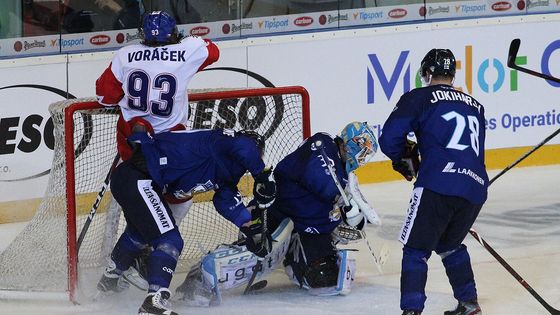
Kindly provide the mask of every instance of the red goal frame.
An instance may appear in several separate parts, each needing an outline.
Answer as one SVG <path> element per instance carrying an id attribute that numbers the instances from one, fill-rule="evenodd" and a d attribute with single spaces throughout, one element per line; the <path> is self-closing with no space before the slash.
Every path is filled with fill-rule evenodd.
<path id="1" fill-rule="evenodd" d="M 68 292 L 70 301 L 77 303 L 76 298 L 78 279 L 78 257 L 77 242 L 76 209 L 75 178 L 74 161 L 75 157 L 73 140 L 74 128 L 74 123 L 73 116 L 76 111 L 98 109 L 105 107 L 96 102 L 80 102 L 71 105 L 64 110 L 64 124 L 65 136 L 64 134 L 66 163 L 65 162 L 66 178 L 67 210 L 67 249 L 68 271 Z M 214 92 L 194 93 L 189 95 L 189 102 L 194 102 L 235 98 L 297 94 L 301 96 L 302 104 L 302 139 L 306 139 L 311 135 L 310 116 L 310 99 L 308 91 L 304 87 L 298 86 L 266 88 L 246 89 Z"/>

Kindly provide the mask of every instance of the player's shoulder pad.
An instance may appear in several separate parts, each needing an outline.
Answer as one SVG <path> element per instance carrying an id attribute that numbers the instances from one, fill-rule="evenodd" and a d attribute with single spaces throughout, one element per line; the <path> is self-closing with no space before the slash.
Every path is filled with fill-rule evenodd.
<path id="1" fill-rule="evenodd" d="M 309 139 L 310 142 L 314 142 L 318 140 L 322 141 L 325 143 L 330 143 L 330 142 L 334 143 L 334 138 L 329 134 L 325 132 L 318 132 L 311 136 Z"/>
<path id="2" fill-rule="evenodd" d="M 179 43 L 184 45 L 184 44 L 200 46 L 206 46 L 207 44 L 205 40 L 201 37 L 194 35 L 186 35 L 188 36 L 184 36 L 179 42 Z"/>

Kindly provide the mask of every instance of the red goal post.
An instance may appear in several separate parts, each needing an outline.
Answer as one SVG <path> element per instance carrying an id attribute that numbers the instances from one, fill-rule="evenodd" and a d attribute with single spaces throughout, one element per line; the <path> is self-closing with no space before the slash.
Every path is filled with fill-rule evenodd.
<path id="1" fill-rule="evenodd" d="M 55 151 L 47 193 L 36 214 L 29 224 L 10 246 L 0 254 L 0 263 L 9 260 L 17 265 L 17 260 L 28 261 L 14 252 L 24 248 L 23 255 L 38 254 L 33 260 L 42 260 L 44 264 L 31 263 L 26 272 L 16 277 L 9 276 L 4 282 L 4 271 L 17 268 L 9 266 L 0 271 L 0 291 L 66 292 L 73 303 L 79 300 L 78 291 L 89 291 L 84 286 L 95 287 L 100 268 L 105 264 L 109 253 L 124 227 L 123 220 L 116 204 L 109 193 L 105 195 L 80 248 L 78 257 L 77 237 L 97 196 L 116 154 L 116 123 L 119 111 L 114 107 L 103 107 L 90 98 L 61 101 L 51 105 L 50 109 L 55 127 Z M 266 137 L 265 163 L 272 166 L 297 147 L 302 140 L 310 136 L 309 97 L 308 92 L 299 86 L 273 88 L 241 89 L 195 93 L 189 95 L 189 129 L 225 128 L 255 130 Z M 237 236 L 237 229 L 216 212 L 210 202 L 212 195 L 203 195 L 195 197 L 195 203 L 179 228 L 185 240 L 185 248 L 180 258 L 180 264 L 187 266 L 202 255 L 202 250 L 211 250 L 219 244 L 233 241 Z M 53 255 L 66 257 L 53 259 L 41 251 L 34 251 L 32 246 L 49 247 Z M 240 189 L 246 198 L 250 196 L 248 181 L 242 181 Z M 59 243 L 60 238 L 65 238 L 65 244 L 37 244 L 37 238 L 52 243 Z M 56 272 L 67 276 L 54 277 Z M 48 235 L 58 235 L 50 241 Z M 88 282 L 81 281 L 87 276 Z M 42 273 L 38 277 L 33 272 Z M 66 282 L 65 286 L 56 282 Z M 93 275 L 86 276 L 86 271 Z"/>

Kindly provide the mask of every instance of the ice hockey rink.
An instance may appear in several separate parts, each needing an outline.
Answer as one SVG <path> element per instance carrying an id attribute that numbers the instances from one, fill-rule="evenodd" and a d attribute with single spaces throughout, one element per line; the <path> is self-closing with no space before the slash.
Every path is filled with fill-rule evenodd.
<path id="1" fill-rule="evenodd" d="M 329 314 L 401 314 L 399 307 L 399 289 L 401 245 L 395 240 L 404 217 L 412 185 L 404 180 L 377 184 L 362 185 L 363 192 L 382 217 L 384 223 L 380 228 L 367 227 L 368 239 L 377 252 L 385 243 L 389 248 L 389 256 L 381 275 L 374 265 L 366 245 L 363 241 L 351 246 L 359 251 L 353 253 L 357 261 L 358 271 L 352 293 L 347 296 L 325 297 L 313 297 L 289 283 L 282 270 L 275 271 L 268 279 L 268 286 L 252 295 L 242 296 L 242 290 L 226 294 L 220 306 L 209 308 L 184 307 L 174 302 L 174 309 L 180 314 L 264 314 L 268 315 Z M 474 227 L 485 240 L 552 306 L 560 307 L 560 208 L 559 190 L 560 186 L 560 166 L 515 168 L 494 182 L 489 191 L 489 198 Z M 470 251 L 483 313 L 492 315 L 549 314 L 490 254 L 469 235 L 465 242 Z M 135 314 L 145 294 L 132 288 L 125 292 L 97 302 L 86 301 L 80 305 L 75 306 L 66 301 L 0 300 L 0 314 L 39 314 L 43 315 L 96 314 Z M 426 291 L 428 299 L 424 314 L 443 314 L 444 310 L 454 308 L 455 302 L 439 257 L 434 254 L 429 262 L 430 267 Z M 4 248 L 24 225 L 18 224 L 0 226 L 0 249 Z M 184 279 L 184 274 L 176 274 L 173 287 Z M 498 171 L 492 171 L 489 176 L 495 175 Z"/>

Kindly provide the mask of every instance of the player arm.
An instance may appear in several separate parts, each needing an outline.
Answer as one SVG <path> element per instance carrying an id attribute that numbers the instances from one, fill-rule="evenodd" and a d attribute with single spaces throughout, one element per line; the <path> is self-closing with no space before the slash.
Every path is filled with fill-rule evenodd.
<path id="1" fill-rule="evenodd" d="M 124 92 L 122 87 L 122 83 L 117 77 L 114 72 L 113 61 L 105 70 L 100 77 L 96 80 L 96 93 L 98 102 L 102 105 L 107 106 L 115 106 L 121 100 L 124 95 Z"/>
<path id="2" fill-rule="evenodd" d="M 224 186 L 221 186 L 215 193 L 213 197 L 213 203 L 217 211 L 226 219 L 234 224 L 239 228 L 245 224 L 251 221 L 251 214 L 244 204 L 240 193 L 235 187 L 228 185 Z"/>
<path id="3" fill-rule="evenodd" d="M 399 101 L 393 111 L 388 118 L 383 127 L 379 142 L 380 147 L 383 153 L 387 156 L 394 162 L 400 161 L 405 154 L 407 141 L 406 135 L 416 129 L 418 113 L 418 106 L 408 101 L 407 94 L 405 94 Z"/>
<path id="4" fill-rule="evenodd" d="M 333 141 L 330 138 L 323 141 L 324 145 L 323 147 L 329 161 L 325 161 L 323 155 L 318 151 L 314 151 L 310 156 L 303 174 L 300 180 L 300 183 L 320 199 L 326 202 L 334 203 L 337 199 L 339 195 L 338 189 L 333 179 L 330 174 L 326 162 L 333 164 L 334 161 L 340 161 L 338 154 L 338 149 Z M 335 163 L 334 168 L 339 181 L 344 184 L 345 180 L 343 165 L 342 163 Z"/>
<path id="5" fill-rule="evenodd" d="M 421 106 L 410 101 L 410 94 L 407 93 L 401 98 L 385 123 L 379 140 L 379 144 L 382 151 L 391 159 L 393 169 L 401 174 L 407 181 L 411 181 L 417 174 L 419 166 L 419 158 L 418 149 L 416 143 L 407 139 L 407 133 L 418 129 L 418 118 L 421 113 Z"/>
<path id="6" fill-rule="evenodd" d="M 220 56 L 220 51 L 218 47 L 212 41 L 208 39 L 204 39 L 204 41 L 206 45 L 206 49 L 208 53 L 208 56 L 199 68 L 198 71 L 200 71 L 207 67 L 207 66 L 212 64 L 218 60 Z"/>
<path id="7" fill-rule="evenodd" d="M 189 61 L 195 64 L 200 64 L 197 72 L 204 69 L 218 60 L 220 56 L 220 51 L 217 45 L 209 39 L 203 39 L 199 37 L 195 36 L 189 36 L 184 40 L 190 41 L 194 41 L 195 51 Z"/>

